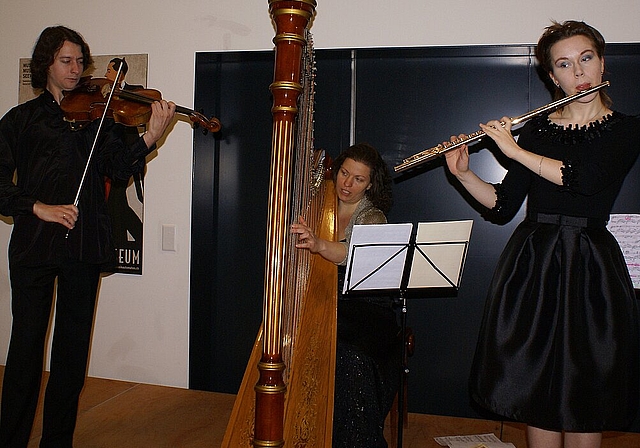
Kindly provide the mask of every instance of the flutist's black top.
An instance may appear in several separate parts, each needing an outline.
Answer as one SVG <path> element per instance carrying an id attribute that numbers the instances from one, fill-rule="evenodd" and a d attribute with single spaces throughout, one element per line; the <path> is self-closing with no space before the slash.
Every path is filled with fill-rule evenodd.
<path id="1" fill-rule="evenodd" d="M 525 124 L 518 139 L 518 144 L 524 149 L 549 158 L 564 161 L 563 186 L 558 186 L 540 177 L 535 173 L 516 162 L 512 163 L 505 178 L 498 187 L 499 203 L 492 213 L 509 219 L 515 215 L 528 195 L 527 207 L 529 212 L 537 213 L 556 214 L 593 218 L 605 223 L 625 178 L 640 153 L 640 143 L 636 135 L 640 125 L 640 117 L 614 112 L 600 121 L 578 129 L 566 129 L 553 123 L 545 116 L 535 118 Z"/>

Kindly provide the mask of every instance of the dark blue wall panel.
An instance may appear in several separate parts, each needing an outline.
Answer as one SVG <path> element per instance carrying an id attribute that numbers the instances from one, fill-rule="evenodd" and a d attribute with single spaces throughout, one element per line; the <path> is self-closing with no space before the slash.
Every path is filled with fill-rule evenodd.
<path id="1" fill-rule="evenodd" d="M 216 137 L 195 134 L 192 243 L 190 387 L 230 393 L 236 393 L 261 320 L 267 200 L 271 135 L 271 100 L 268 88 L 272 80 L 273 52 L 198 53 L 196 60 L 196 106 L 216 113 L 224 127 Z M 405 158 L 448 139 L 453 134 L 476 132 L 479 123 L 506 115 L 515 117 L 552 101 L 535 65 L 532 45 L 500 46 L 316 50 L 317 72 L 315 127 L 315 147 L 325 149 L 334 157 L 349 144 L 352 130 L 357 142 L 369 142 L 380 150 L 391 170 Z M 486 417 L 469 403 L 467 381 L 488 284 L 501 249 L 522 216 L 522 212 L 511 222 L 500 225 L 485 222 L 478 214 L 477 206 L 456 188 L 440 158 L 398 175 L 394 178 L 394 205 L 389 216 L 389 222 L 413 222 L 474 219 L 474 226 L 461 285 L 458 291 L 421 291 L 410 294 L 406 319 L 416 335 L 416 350 L 409 362 L 408 403 L 411 412 L 472 417 Z M 609 45 L 606 58 L 608 89 L 616 109 L 626 113 L 640 113 L 640 85 L 631 81 L 640 70 L 640 44 L 616 44 Z M 483 140 L 472 146 L 471 164 L 484 179 L 499 182 L 504 174 L 504 161 L 495 147 Z M 640 166 L 633 168 L 613 212 L 640 214 Z"/>

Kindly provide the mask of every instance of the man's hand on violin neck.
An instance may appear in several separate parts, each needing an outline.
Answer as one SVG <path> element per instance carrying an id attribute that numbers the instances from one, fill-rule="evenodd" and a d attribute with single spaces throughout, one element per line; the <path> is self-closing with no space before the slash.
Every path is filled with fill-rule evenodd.
<path id="1" fill-rule="evenodd" d="M 173 120 L 175 114 L 176 106 L 172 101 L 159 100 L 151 104 L 152 112 L 151 117 L 147 126 L 147 130 L 143 137 L 148 148 L 150 147 L 158 141 L 164 134 L 167 128 Z"/>

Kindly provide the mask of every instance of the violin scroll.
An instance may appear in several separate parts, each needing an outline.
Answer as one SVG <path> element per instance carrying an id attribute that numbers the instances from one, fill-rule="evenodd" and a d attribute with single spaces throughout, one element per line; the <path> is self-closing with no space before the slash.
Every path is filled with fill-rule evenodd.
<path id="1" fill-rule="evenodd" d="M 206 131 L 214 133 L 220 131 L 221 127 L 221 123 L 218 119 L 214 117 L 208 118 L 202 113 L 194 110 L 188 109 L 178 106 L 176 109 L 177 112 L 182 113 L 188 116 L 195 127 L 199 126 L 203 127 Z"/>

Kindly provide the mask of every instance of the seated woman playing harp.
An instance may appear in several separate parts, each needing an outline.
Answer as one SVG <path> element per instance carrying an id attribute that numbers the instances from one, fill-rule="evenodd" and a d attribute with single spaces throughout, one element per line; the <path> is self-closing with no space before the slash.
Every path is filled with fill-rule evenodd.
<path id="1" fill-rule="evenodd" d="M 400 364 L 398 357 L 400 329 L 391 299 L 375 297 L 347 297 L 340 293 L 344 279 L 350 237 L 354 224 L 382 224 L 387 222 L 385 214 L 391 205 L 391 181 L 386 165 L 377 150 L 368 144 L 357 144 L 344 150 L 334 161 L 333 177 L 338 201 L 338 242 L 330 241 L 317 237 L 302 217 L 290 230 L 298 236 L 297 248 L 315 253 L 338 265 L 338 318 L 333 435 L 333 447 L 357 448 L 388 447 L 383 435 L 385 418 L 391 407 L 398 385 Z"/>

